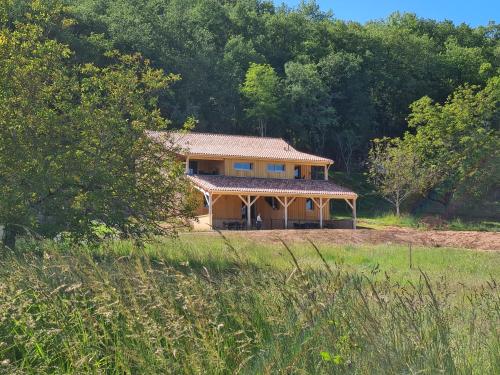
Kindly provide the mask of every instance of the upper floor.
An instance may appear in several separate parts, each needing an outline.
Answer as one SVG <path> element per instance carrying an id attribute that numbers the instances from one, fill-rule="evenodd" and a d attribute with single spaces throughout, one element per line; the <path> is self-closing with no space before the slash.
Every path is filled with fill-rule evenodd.
<path id="1" fill-rule="evenodd" d="M 286 179 L 304 179 L 323 180 L 328 174 L 329 165 L 314 165 L 304 162 L 291 162 L 279 160 L 263 160 L 246 158 L 208 159 L 203 159 L 199 157 L 187 157 L 183 160 L 186 162 L 186 173 L 193 175 L 220 175 L 242 177 L 277 178 Z"/>
<path id="2" fill-rule="evenodd" d="M 277 138 L 200 133 L 179 133 L 150 132 L 149 135 L 164 142 L 170 142 L 178 147 L 179 158 L 185 162 L 187 174 L 205 174 L 247 177 L 293 179 L 327 179 L 328 169 L 334 162 L 330 159 L 298 151 L 282 139 Z"/>

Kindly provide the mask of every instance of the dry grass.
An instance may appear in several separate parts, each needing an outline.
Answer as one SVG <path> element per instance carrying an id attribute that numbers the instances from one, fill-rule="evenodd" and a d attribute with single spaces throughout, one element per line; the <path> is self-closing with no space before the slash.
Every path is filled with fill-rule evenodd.
<path id="1" fill-rule="evenodd" d="M 0 372 L 17 373 L 204 374 L 261 373 L 266 374 L 345 373 L 362 374 L 415 373 L 430 374 L 441 373 L 496 374 L 500 372 L 499 336 L 500 308 L 498 286 L 494 280 L 459 291 L 444 281 L 430 280 L 423 271 L 416 282 L 403 284 L 387 275 L 382 277 L 376 268 L 364 275 L 328 260 L 328 255 L 314 250 L 321 268 L 305 265 L 295 249 L 282 245 L 281 250 L 290 262 L 288 267 L 260 266 L 246 257 L 236 245 L 222 241 L 226 254 L 225 260 L 209 257 L 191 262 L 176 260 L 159 251 L 134 249 L 126 242 L 111 243 L 99 249 L 77 248 L 49 243 L 25 244 L 24 252 L 11 253 L 4 250 L 0 257 Z"/>

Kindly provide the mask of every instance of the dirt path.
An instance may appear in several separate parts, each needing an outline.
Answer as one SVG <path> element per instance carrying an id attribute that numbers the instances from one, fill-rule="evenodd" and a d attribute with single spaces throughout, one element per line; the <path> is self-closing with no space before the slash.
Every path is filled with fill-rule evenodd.
<path id="1" fill-rule="evenodd" d="M 398 228 L 392 227 L 390 228 L 375 230 L 369 229 L 347 230 L 340 229 L 328 230 L 270 230 L 239 232 L 225 231 L 224 233 L 230 236 L 242 236 L 245 238 L 265 242 L 271 242 L 278 241 L 278 237 L 288 242 L 305 241 L 307 237 L 316 242 L 343 244 L 378 244 L 383 243 L 406 244 L 410 243 L 417 246 L 462 248 L 473 249 L 500 251 L 500 233 L 490 232 L 458 231 L 435 231 L 431 230 L 425 231 L 417 230 L 406 228 Z"/>

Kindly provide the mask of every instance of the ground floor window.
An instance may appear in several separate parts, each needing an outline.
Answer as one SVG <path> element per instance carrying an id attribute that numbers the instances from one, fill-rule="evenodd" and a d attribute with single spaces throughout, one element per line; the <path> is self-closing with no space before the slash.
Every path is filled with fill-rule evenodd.
<path id="1" fill-rule="evenodd" d="M 306 199 L 306 210 L 310 210 L 310 211 L 314 210 L 314 204 L 312 199 L 311 198 L 307 198 L 309 199 Z"/>

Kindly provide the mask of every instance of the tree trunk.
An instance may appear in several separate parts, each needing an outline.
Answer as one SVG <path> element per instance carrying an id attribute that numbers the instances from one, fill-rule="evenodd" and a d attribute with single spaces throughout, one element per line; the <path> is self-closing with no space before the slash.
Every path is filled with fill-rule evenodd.
<path id="1" fill-rule="evenodd" d="M 265 133 L 264 126 L 264 122 L 263 120 L 259 120 L 259 128 L 260 136 L 263 137 L 264 137 Z"/>
<path id="2" fill-rule="evenodd" d="M 400 205 L 398 201 L 395 206 L 396 206 L 396 216 L 399 217 L 400 217 Z"/>
<path id="3" fill-rule="evenodd" d="M 17 232 L 14 227 L 10 225 L 6 225 L 4 228 L 3 245 L 13 250 L 15 248 Z"/>

